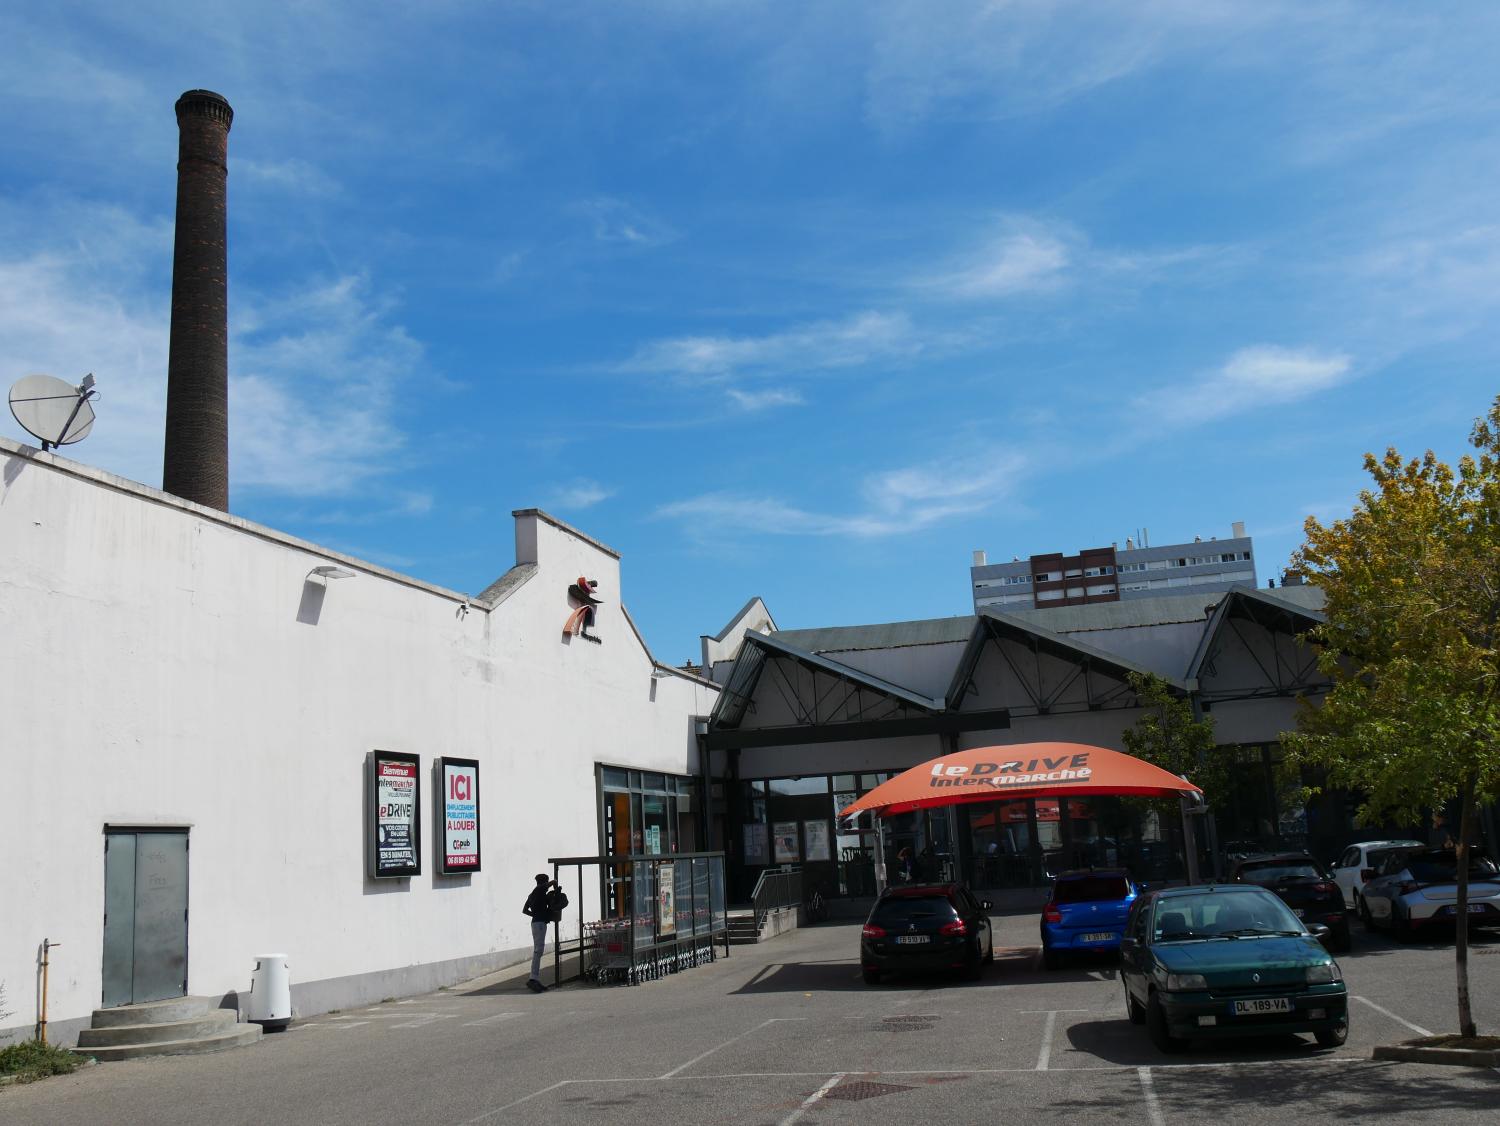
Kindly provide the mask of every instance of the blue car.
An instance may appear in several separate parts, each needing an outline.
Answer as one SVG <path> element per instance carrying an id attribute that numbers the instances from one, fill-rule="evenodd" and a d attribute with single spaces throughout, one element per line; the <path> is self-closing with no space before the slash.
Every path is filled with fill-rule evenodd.
<path id="1" fill-rule="evenodd" d="M 1068 953 L 1105 953 L 1118 951 L 1127 915 L 1141 889 L 1123 869 L 1092 869 L 1064 872 L 1055 877 L 1049 899 L 1043 911 L 1040 927 L 1044 964 L 1047 969 L 1058 969 Z"/>

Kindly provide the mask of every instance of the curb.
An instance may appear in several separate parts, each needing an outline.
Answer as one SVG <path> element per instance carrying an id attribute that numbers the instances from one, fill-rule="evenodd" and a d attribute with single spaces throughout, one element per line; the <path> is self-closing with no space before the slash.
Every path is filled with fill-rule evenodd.
<path id="1" fill-rule="evenodd" d="M 1500 1051 L 1475 1049 L 1424 1047 L 1405 1045 L 1376 1046 L 1371 1054 L 1373 1059 L 1441 1065 L 1492 1068 L 1500 1068 Z"/>

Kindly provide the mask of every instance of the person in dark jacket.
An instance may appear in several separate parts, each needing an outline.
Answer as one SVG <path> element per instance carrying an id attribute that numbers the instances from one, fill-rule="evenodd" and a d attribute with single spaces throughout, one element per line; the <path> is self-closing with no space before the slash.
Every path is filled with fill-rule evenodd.
<path id="1" fill-rule="evenodd" d="M 536 993 L 545 992 L 547 987 L 540 981 L 540 969 L 551 912 L 548 905 L 550 878 L 545 874 L 536 874 L 536 885 L 523 906 L 523 914 L 530 918 L 533 942 L 533 954 L 527 988 Z"/>

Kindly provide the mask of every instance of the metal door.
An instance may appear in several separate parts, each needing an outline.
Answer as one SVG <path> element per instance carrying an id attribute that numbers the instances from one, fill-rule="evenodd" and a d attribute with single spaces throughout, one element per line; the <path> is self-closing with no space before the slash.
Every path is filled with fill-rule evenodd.
<path id="1" fill-rule="evenodd" d="M 187 941 L 188 837 L 186 831 L 113 831 L 106 834 L 106 868 L 103 1003 L 105 1007 L 185 996 L 187 983 Z"/>

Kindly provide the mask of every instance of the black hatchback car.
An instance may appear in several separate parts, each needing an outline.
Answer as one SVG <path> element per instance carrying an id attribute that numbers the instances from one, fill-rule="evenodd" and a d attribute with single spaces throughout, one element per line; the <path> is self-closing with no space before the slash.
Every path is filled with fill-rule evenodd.
<path id="1" fill-rule="evenodd" d="M 1253 883 L 1273 892 L 1306 924 L 1320 924 L 1328 929 L 1324 944 L 1334 952 L 1347 952 L 1351 947 L 1350 922 L 1341 890 L 1319 862 L 1306 853 L 1285 853 L 1257 856 L 1239 861 L 1230 872 L 1235 882 Z"/>
<path id="2" fill-rule="evenodd" d="M 877 984 L 884 973 L 906 971 L 959 970 L 972 980 L 980 977 L 984 963 L 993 961 L 993 932 L 987 913 L 992 904 L 976 899 L 962 883 L 890 887 L 878 898 L 861 933 L 861 964 L 865 983 Z"/>

